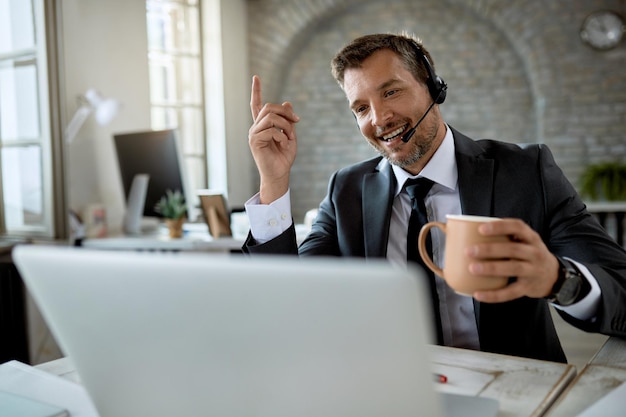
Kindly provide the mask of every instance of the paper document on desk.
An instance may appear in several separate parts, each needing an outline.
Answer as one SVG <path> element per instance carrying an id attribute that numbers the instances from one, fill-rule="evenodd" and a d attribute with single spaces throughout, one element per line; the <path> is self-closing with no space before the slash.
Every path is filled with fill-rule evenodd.
<path id="1" fill-rule="evenodd" d="M 625 414 L 624 403 L 625 405 L 624 399 L 626 396 L 626 383 L 623 383 L 604 396 L 583 411 L 582 413 L 578 414 L 578 417 L 623 417 Z"/>
<path id="2" fill-rule="evenodd" d="M 85 389 L 80 385 L 14 360 L 0 365 L 0 390 L 59 407 L 68 411 L 70 417 L 95 417 L 99 416 L 92 402 Z"/>
<path id="3" fill-rule="evenodd" d="M 462 415 L 465 417 L 494 417 L 498 414 L 499 406 L 499 401 L 492 398 L 481 397 L 479 396 L 486 386 L 494 380 L 493 375 L 473 370 L 447 366 L 440 364 L 433 364 L 433 371 L 445 375 L 448 379 L 448 383 L 435 383 L 435 389 L 441 397 L 445 417 L 454 417 Z"/>
<path id="4" fill-rule="evenodd" d="M 439 363 L 432 364 L 433 372 L 446 375 L 448 382 L 444 384 L 436 384 L 435 386 L 437 391 L 444 393 L 456 394 L 474 396 L 478 396 L 489 384 L 493 382 L 495 378 L 493 374 L 487 373 L 472 369 L 468 369 L 444 365 Z"/>

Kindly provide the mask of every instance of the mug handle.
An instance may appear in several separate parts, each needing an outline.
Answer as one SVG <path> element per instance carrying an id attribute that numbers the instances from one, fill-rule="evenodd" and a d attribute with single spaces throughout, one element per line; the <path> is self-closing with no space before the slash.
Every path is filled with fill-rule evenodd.
<path id="1" fill-rule="evenodd" d="M 441 222 L 429 222 L 424 225 L 420 231 L 418 238 L 418 247 L 419 253 L 425 264 L 431 271 L 443 278 L 443 270 L 434 264 L 426 248 L 426 239 L 429 232 L 431 228 L 436 227 L 442 230 L 445 235 L 446 231 L 446 224 Z"/>

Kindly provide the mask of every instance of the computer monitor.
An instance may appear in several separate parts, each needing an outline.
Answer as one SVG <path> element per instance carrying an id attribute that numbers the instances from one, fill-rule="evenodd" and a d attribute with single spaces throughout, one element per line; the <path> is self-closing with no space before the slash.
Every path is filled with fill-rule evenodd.
<path id="1" fill-rule="evenodd" d="M 136 196 L 131 196 L 134 181 L 136 177 L 141 177 L 147 174 L 147 187 L 142 190 L 146 195 L 143 201 L 143 210 L 134 214 L 145 217 L 160 218 L 160 214 L 155 211 L 155 204 L 170 190 L 174 191 L 180 190 L 185 197 L 187 205 L 187 218 L 191 221 L 195 220 L 195 211 L 193 207 L 194 195 L 187 185 L 182 160 L 182 153 L 178 144 L 177 131 L 172 129 L 153 131 L 145 131 L 115 134 L 114 138 L 117 157 L 124 192 L 129 207 Z M 133 206 L 127 208 L 127 215 L 133 215 Z M 132 220 L 140 223 L 141 219 Z"/>

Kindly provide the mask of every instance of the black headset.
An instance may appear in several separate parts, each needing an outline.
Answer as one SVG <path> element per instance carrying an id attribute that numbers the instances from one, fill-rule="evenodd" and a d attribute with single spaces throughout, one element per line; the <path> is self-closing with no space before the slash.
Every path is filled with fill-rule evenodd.
<path id="1" fill-rule="evenodd" d="M 436 74 L 430 62 L 427 57 L 419 46 L 416 41 L 410 39 L 410 43 L 414 50 L 416 56 L 423 64 L 428 74 L 428 78 L 426 82 L 429 92 L 433 100 L 436 104 L 440 104 L 444 102 L 447 94 L 447 85 L 443 79 Z"/>

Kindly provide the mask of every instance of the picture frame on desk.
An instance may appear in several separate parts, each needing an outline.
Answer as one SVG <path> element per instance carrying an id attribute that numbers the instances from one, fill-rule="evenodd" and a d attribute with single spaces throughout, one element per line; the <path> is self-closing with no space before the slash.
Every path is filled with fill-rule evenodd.
<path id="1" fill-rule="evenodd" d="M 203 215 L 209 229 L 209 233 L 216 239 L 222 237 L 227 237 L 232 236 L 232 233 L 230 225 L 230 214 L 225 196 L 222 193 L 206 189 L 208 190 L 199 190 L 198 193 L 202 209 Z"/>
<path id="2" fill-rule="evenodd" d="M 87 238 L 102 238 L 108 236 L 106 208 L 101 204 L 90 204 L 84 211 L 83 217 L 84 221 L 84 233 Z"/>

